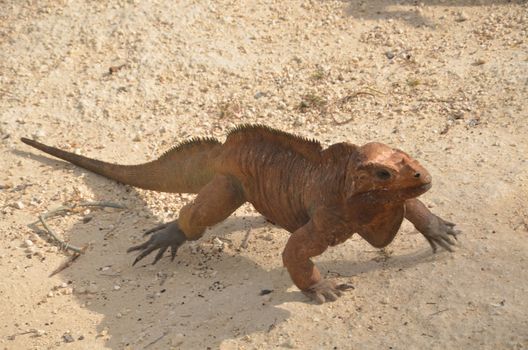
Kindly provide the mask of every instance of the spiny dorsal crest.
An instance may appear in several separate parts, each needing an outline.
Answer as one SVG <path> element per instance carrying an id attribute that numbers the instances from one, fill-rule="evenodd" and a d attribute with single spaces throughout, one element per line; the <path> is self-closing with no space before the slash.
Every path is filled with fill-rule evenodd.
<path id="1" fill-rule="evenodd" d="M 188 151 L 193 149 L 200 150 L 204 146 L 219 145 L 222 143 L 215 138 L 211 137 L 194 137 L 181 142 L 175 146 L 171 148 L 162 154 L 159 159 L 167 158 L 184 150 Z"/>
<path id="2" fill-rule="evenodd" d="M 256 143 L 259 138 L 275 143 L 280 147 L 288 149 L 288 148 L 304 156 L 305 158 L 318 161 L 320 159 L 322 148 L 320 143 L 314 139 L 310 139 L 289 133 L 260 124 L 242 124 L 230 130 L 227 136 L 228 139 L 233 137 L 237 138 L 242 137 L 250 140 L 254 138 Z"/>

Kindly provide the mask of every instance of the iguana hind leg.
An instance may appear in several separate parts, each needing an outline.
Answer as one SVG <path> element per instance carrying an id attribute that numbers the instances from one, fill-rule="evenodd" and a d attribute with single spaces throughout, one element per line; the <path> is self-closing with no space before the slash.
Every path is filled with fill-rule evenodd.
<path id="1" fill-rule="evenodd" d="M 148 230 L 145 234 L 153 233 L 152 237 L 147 241 L 139 245 L 129 248 L 127 252 L 139 250 L 140 254 L 136 258 L 133 264 L 135 264 L 158 248 L 158 252 L 153 262 L 154 265 L 163 255 L 166 250 L 170 247 L 172 260 L 174 260 L 177 250 L 186 240 L 195 240 L 201 237 L 206 228 L 214 225 L 224 220 L 245 202 L 243 192 L 237 181 L 229 176 L 218 175 L 200 191 L 193 202 L 183 207 L 180 211 L 178 219 L 170 223 L 160 225 L 152 229 Z"/>

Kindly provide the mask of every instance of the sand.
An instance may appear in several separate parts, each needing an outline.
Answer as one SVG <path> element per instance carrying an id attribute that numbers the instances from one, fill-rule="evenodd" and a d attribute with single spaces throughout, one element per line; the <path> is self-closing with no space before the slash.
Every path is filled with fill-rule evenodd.
<path id="1" fill-rule="evenodd" d="M 0 2 L 0 315 L 0 349 L 440 349 L 528 349 L 528 211 L 526 206 L 528 173 L 528 7 L 526 1 L 254 1 L 122 1 L 94 2 L 76 1 Z M 336 302 L 316 306 L 294 286 L 282 265 L 281 254 L 289 233 L 268 223 L 248 204 L 223 223 L 211 228 L 200 241 L 182 246 L 174 263 L 168 256 L 152 267 L 148 260 L 132 268 L 133 257 L 125 248 L 142 241 L 142 231 L 175 217 L 179 209 L 194 197 L 150 192 L 126 187 L 39 153 L 18 141 L 23 136 L 104 160 L 128 164 L 151 160 L 174 144 L 193 136 L 213 136 L 222 139 L 230 128 L 241 123 L 260 123 L 320 140 L 324 146 L 343 141 L 360 144 L 376 140 L 404 150 L 424 164 L 434 178 L 433 188 L 421 197 L 434 213 L 457 223 L 464 233 L 454 253 L 440 252 L 433 255 L 427 241 L 407 222 L 392 244 L 382 251 L 355 237 L 315 259 L 325 276 L 355 286 Z M 35 222 L 39 215 L 66 203 L 75 204 L 87 201 L 106 201 L 124 204 L 128 209 L 85 208 L 49 219 L 48 223 L 66 242 L 88 249 L 72 265 L 52 277 L 47 276 L 69 258 Z M 241 246 L 249 229 L 248 247 Z"/>

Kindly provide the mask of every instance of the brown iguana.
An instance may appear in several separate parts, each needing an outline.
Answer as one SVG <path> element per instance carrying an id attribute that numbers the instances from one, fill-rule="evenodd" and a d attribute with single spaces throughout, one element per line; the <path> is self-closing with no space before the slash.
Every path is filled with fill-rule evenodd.
<path id="1" fill-rule="evenodd" d="M 181 209 L 177 219 L 147 231 L 154 234 L 143 244 L 131 247 L 128 251 L 140 251 L 133 264 L 158 249 L 153 263 L 157 262 L 170 246 L 173 260 L 178 249 L 186 240 L 198 240 L 207 228 L 224 220 L 245 202 L 249 202 L 268 219 L 292 233 L 282 254 L 283 262 L 296 286 L 315 301 L 335 300 L 346 287 L 324 279 L 309 258 L 322 254 L 328 247 L 344 242 L 356 232 L 374 247 L 384 247 L 392 241 L 405 217 L 423 234 L 435 253 L 438 245 L 449 251 L 459 231 L 454 229 L 455 224 L 446 221 L 433 214 L 416 198 L 431 188 L 431 176 L 418 162 L 403 152 L 380 143 L 368 143 L 360 147 L 347 143 L 337 143 L 323 150 L 318 142 L 259 125 L 244 125 L 231 130 L 223 144 L 214 138 L 194 138 L 180 144 L 153 161 L 138 165 L 118 165 L 91 159 L 23 138 L 23 142 L 52 155 L 119 182 L 149 190 L 182 193 L 197 193 L 195 200 Z"/>

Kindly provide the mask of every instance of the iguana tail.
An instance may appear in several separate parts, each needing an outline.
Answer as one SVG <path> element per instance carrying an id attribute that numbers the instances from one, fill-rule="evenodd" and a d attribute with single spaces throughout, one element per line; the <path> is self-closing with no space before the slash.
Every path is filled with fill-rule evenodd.
<path id="1" fill-rule="evenodd" d="M 222 145 L 218 140 L 211 138 L 195 138 L 184 142 L 166 152 L 156 160 L 138 165 L 121 165 L 100 161 L 48 146 L 36 141 L 21 137 L 21 141 L 44 152 L 121 183 L 145 189 L 164 192 L 181 193 L 196 193 L 204 186 L 214 178 L 214 171 L 212 167 L 213 156 Z"/>

